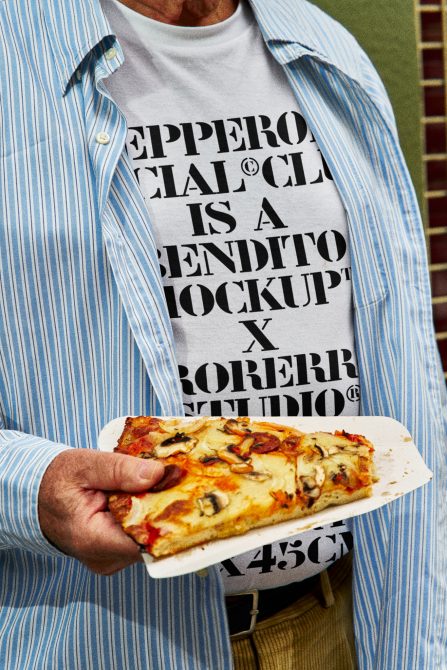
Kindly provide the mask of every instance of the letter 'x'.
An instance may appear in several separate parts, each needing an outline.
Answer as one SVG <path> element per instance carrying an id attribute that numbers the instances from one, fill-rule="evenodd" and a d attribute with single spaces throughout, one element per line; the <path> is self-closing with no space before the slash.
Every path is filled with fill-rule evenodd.
<path id="1" fill-rule="evenodd" d="M 260 344 L 263 350 L 266 351 L 278 350 L 278 347 L 275 347 L 271 341 L 267 338 L 263 331 L 264 331 L 268 323 L 273 320 L 271 318 L 263 319 L 263 324 L 261 328 L 257 325 L 256 320 L 240 321 L 239 323 L 243 324 L 255 338 L 251 343 L 248 349 L 243 351 L 242 353 L 250 353 L 256 341 Z"/>

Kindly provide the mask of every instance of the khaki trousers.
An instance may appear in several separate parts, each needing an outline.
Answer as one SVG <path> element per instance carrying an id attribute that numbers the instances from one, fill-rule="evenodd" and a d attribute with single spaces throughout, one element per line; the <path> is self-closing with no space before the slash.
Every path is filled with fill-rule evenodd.
<path id="1" fill-rule="evenodd" d="M 259 623 L 251 637 L 231 642 L 232 646 L 235 670 L 353 670 L 357 669 L 354 640 L 352 609 L 352 556 L 348 555 L 341 559 L 320 575 L 319 586 L 314 593 L 302 597 L 297 602 L 271 617 Z"/>

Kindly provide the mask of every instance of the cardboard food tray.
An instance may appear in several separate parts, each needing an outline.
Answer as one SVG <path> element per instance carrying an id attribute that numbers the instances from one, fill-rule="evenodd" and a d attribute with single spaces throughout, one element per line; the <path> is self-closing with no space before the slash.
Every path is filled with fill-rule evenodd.
<path id="1" fill-rule="evenodd" d="M 432 474 L 425 464 L 406 428 L 396 420 L 386 417 L 343 416 L 339 417 L 268 417 L 268 421 L 292 426 L 304 432 L 344 430 L 351 433 L 364 435 L 375 446 L 375 461 L 379 481 L 373 485 L 373 496 L 340 506 L 330 507 L 307 517 L 253 530 L 243 535 L 213 541 L 184 551 L 172 557 L 154 559 L 146 554 L 142 554 L 149 574 L 153 578 L 171 577 L 198 571 L 249 550 L 299 534 L 313 528 L 363 514 L 378 508 L 429 482 Z M 103 428 L 98 439 L 98 449 L 112 452 L 124 427 L 125 416 L 112 421 Z"/>

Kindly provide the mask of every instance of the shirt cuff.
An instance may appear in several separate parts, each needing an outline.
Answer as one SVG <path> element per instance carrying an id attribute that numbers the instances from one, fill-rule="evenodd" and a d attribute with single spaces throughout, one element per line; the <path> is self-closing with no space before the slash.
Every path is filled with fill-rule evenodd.
<path id="1" fill-rule="evenodd" d="M 55 443 L 43 438 L 14 431 L 0 431 L 0 549 L 18 549 L 30 551 L 46 556 L 59 557 L 67 556 L 50 543 L 41 531 L 38 514 L 38 495 L 41 482 L 47 468 L 58 454 L 70 448 L 68 445 Z"/>

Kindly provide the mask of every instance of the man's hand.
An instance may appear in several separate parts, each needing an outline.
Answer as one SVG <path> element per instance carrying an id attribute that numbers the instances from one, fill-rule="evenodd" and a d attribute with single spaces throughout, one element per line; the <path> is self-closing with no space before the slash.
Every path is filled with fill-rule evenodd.
<path id="1" fill-rule="evenodd" d="M 107 500 L 104 491 L 142 492 L 150 488 L 163 476 L 164 468 L 160 462 L 143 460 L 122 454 L 104 453 L 88 449 L 70 449 L 58 455 L 50 465 L 44 475 L 39 492 L 39 519 L 42 531 L 49 541 L 65 553 L 78 559 L 94 572 L 108 576 L 142 559 L 138 547 L 133 540 L 124 533 L 107 510 Z"/>

